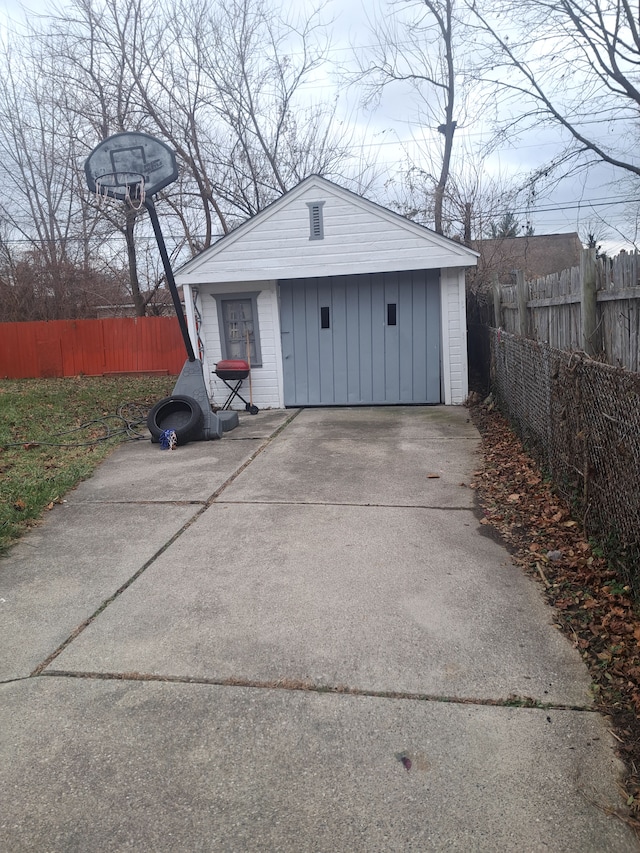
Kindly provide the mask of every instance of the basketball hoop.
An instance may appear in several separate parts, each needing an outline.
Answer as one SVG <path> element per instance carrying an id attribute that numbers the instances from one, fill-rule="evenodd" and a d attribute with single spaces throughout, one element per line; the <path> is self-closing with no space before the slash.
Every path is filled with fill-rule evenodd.
<path id="1" fill-rule="evenodd" d="M 138 211 L 144 206 L 148 211 L 158 246 L 189 361 L 194 363 L 196 359 L 183 311 L 154 203 L 153 196 L 179 178 L 175 154 L 165 143 L 144 133 L 135 131 L 119 133 L 105 139 L 94 148 L 85 162 L 85 173 L 89 191 L 95 194 L 99 207 L 107 197 L 126 202 L 134 211 Z M 204 382 L 202 378 L 202 385 L 205 397 Z"/>
<path id="2" fill-rule="evenodd" d="M 123 200 L 135 211 L 139 211 L 144 206 L 146 197 L 145 184 L 145 177 L 142 173 L 132 172 L 109 172 L 94 178 L 95 188 L 95 195 L 98 207 L 102 207 L 105 199 L 112 198 Z"/>

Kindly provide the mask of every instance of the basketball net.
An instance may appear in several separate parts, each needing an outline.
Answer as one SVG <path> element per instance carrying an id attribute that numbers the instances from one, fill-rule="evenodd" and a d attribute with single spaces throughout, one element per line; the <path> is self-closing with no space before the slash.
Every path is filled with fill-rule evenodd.
<path id="1" fill-rule="evenodd" d="M 95 194 L 97 206 L 102 209 L 106 199 L 115 198 L 112 193 L 116 189 L 124 194 L 124 201 L 133 211 L 138 211 L 144 206 L 146 197 L 144 175 L 132 173 L 110 173 L 95 179 Z M 128 180 L 135 174 L 136 181 Z"/>

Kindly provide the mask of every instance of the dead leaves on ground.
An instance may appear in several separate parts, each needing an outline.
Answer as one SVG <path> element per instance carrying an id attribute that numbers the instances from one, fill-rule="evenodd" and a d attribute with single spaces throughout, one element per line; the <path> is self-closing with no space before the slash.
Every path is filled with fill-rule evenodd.
<path id="1" fill-rule="evenodd" d="M 553 491 L 502 415 L 477 406 L 470 411 L 483 439 L 484 467 L 475 473 L 473 483 L 484 515 L 480 522 L 498 530 L 513 555 L 514 561 L 544 584 L 544 593 L 556 610 L 557 623 L 579 651 L 591 671 L 598 707 L 613 718 L 621 755 L 626 759 L 631 773 L 626 794 L 633 812 L 640 816 L 640 617 L 630 589 L 585 537 L 580 524 L 570 517 L 569 509 Z"/>

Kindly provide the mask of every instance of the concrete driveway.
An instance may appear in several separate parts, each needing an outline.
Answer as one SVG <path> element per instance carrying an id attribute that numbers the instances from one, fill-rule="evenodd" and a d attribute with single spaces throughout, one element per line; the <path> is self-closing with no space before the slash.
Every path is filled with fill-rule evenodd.
<path id="1" fill-rule="evenodd" d="M 479 438 L 464 409 L 394 407 L 262 412 L 219 441 L 191 444 L 170 453 L 146 442 L 123 446 L 0 562 L 0 849 L 10 851 L 439 851 L 637 851 L 636 837 L 609 811 L 622 805 L 616 782 L 621 771 L 606 724 L 592 709 L 589 679 L 578 654 L 557 630 L 536 586 L 478 524 L 470 481 L 479 461 Z"/>

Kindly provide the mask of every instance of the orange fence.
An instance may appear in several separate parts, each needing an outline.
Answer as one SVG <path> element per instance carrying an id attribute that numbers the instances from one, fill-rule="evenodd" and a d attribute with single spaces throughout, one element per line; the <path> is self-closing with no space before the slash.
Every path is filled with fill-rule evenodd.
<path id="1" fill-rule="evenodd" d="M 68 320 L 10 323 L 0 323 L 0 378 L 28 378 L 144 372 L 179 373 L 187 357 L 178 322 L 175 317 L 145 317 L 141 318 L 115 318 L 96 320 Z"/>

